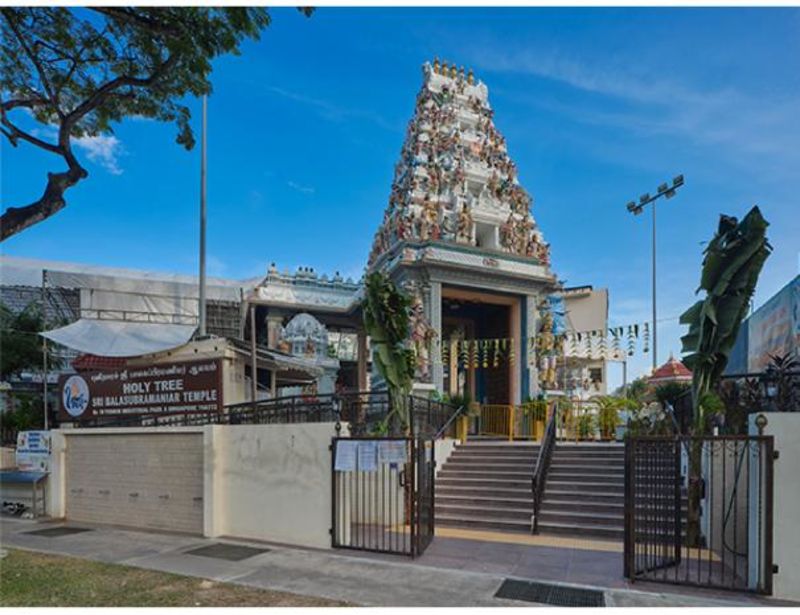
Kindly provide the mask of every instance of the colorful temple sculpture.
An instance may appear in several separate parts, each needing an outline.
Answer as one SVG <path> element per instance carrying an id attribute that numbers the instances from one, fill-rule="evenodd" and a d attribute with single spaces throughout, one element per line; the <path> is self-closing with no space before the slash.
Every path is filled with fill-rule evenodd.
<path id="1" fill-rule="evenodd" d="M 468 393 L 472 399 L 493 403 L 516 403 L 539 390 L 534 350 L 527 341 L 536 336 L 539 303 L 557 288 L 555 276 L 550 269 L 549 249 L 531 213 L 532 196 L 519 184 L 516 165 L 509 156 L 506 141 L 495 126 L 486 85 L 460 69 L 437 60 L 423 67 L 423 84 L 416 100 L 415 114 L 409 123 L 382 224 L 375 235 L 367 270 L 383 270 L 412 295 L 414 303 L 413 333 L 415 345 L 425 347 L 419 354 L 418 388 L 430 387 L 451 395 Z"/>

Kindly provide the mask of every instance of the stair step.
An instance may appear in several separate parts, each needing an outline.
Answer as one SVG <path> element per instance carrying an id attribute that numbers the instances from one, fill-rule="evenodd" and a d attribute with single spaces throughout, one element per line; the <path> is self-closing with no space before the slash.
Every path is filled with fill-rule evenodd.
<path id="1" fill-rule="evenodd" d="M 547 477 L 547 482 L 573 482 L 598 484 L 611 484 L 624 487 L 624 476 L 611 476 L 600 474 L 573 473 L 569 472 L 550 472 Z"/>
<path id="2" fill-rule="evenodd" d="M 446 464 L 439 473 L 440 479 L 453 478 L 478 478 L 517 480 L 526 480 L 530 481 L 532 476 L 532 471 L 525 471 L 517 472 L 501 470 L 495 470 L 490 468 L 473 470 L 452 469 Z"/>
<path id="3" fill-rule="evenodd" d="M 532 508 L 495 508 L 484 506 L 471 506 L 439 505 L 437 502 L 436 509 L 436 516 L 438 519 L 440 515 L 450 515 L 468 518 L 477 518 L 482 520 L 507 519 L 518 519 L 529 523 L 532 513 Z"/>
<path id="4" fill-rule="evenodd" d="M 514 531 L 522 533 L 530 534 L 531 526 L 530 520 L 496 518 L 489 521 L 456 515 L 446 514 L 436 516 L 436 522 L 438 526 L 461 527 L 465 527 L 477 529 L 498 529 L 508 531 Z"/>
<path id="5" fill-rule="evenodd" d="M 577 502 L 588 501 L 600 503 L 603 502 L 617 502 L 624 505 L 624 491 L 616 492 L 596 492 L 592 493 L 570 490 L 564 490 L 556 488 L 551 485 L 546 485 L 544 493 L 545 500 L 552 498 L 561 501 L 568 501 Z"/>
<path id="6" fill-rule="evenodd" d="M 508 498 L 517 498 L 519 499 L 532 498 L 532 493 L 529 483 L 526 488 L 517 489 L 497 488 L 466 486 L 440 485 L 437 480 L 436 493 L 436 497 L 449 496 L 467 497 L 471 498 L 485 496 L 499 499 Z"/>
<path id="7" fill-rule="evenodd" d="M 523 480 L 491 478 L 455 477 L 445 476 L 437 479 L 437 483 L 445 485 L 483 487 L 497 487 L 517 489 L 531 489 L 531 481 L 530 476 Z"/>
<path id="8" fill-rule="evenodd" d="M 568 466 L 573 465 L 582 466 L 587 465 L 609 467 L 618 467 L 624 470 L 624 459 L 618 459 L 610 457 L 595 457 L 573 456 L 566 457 L 560 456 L 558 457 L 554 456 L 551 460 L 551 465 L 561 465 Z"/>
<path id="9" fill-rule="evenodd" d="M 550 466 L 549 472 L 586 473 L 603 473 L 624 476 L 624 466 L 608 465 L 593 465 L 565 464 L 559 461 L 553 460 Z"/>
<path id="10" fill-rule="evenodd" d="M 458 495 L 444 494 L 437 492 L 436 500 L 436 504 L 461 505 L 471 503 L 478 505 L 485 505 L 515 508 L 530 508 L 533 504 L 532 496 L 528 498 L 520 497 L 489 497 L 469 495 Z"/>
<path id="11" fill-rule="evenodd" d="M 474 458 L 480 458 L 487 457 L 509 459 L 536 459 L 538 456 L 538 450 L 502 451 L 475 449 L 463 449 L 455 448 L 451 454 L 452 457 L 457 458 L 467 457 Z"/>
<path id="12" fill-rule="evenodd" d="M 622 497 L 619 501 L 603 502 L 588 501 L 582 500 L 574 501 L 559 499 L 550 499 L 545 491 L 545 496 L 541 506 L 541 512 L 552 510 L 572 510 L 584 512 L 595 512 L 605 514 L 619 515 L 620 516 L 624 515 L 624 502 Z"/>
<path id="13" fill-rule="evenodd" d="M 553 480 L 549 478 L 546 483 L 545 492 L 552 488 L 558 491 L 576 491 L 609 493 L 620 494 L 624 494 L 624 484 L 608 483 L 603 483 L 580 481 Z"/>

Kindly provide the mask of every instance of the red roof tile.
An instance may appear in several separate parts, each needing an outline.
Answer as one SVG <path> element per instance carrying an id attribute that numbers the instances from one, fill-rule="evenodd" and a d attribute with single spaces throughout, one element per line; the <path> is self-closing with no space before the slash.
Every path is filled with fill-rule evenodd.
<path id="1" fill-rule="evenodd" d="M 672 357 L 664 364 L 656 369 L 652 375 L 648 380 L 652 383 L 675 382 L 681 382 L 690 381 L 692 377 L 692 372 L 681 362 Z"/>

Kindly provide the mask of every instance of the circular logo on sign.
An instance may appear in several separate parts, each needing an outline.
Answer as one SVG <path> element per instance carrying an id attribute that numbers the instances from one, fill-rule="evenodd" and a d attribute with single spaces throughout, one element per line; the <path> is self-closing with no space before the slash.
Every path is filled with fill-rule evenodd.
<path id="1" fill-rule="evenodd" d="M 62 397 L 64 407 L 69 414 L 75 417 L 79 416 L 85 411 L 88 406 L 90 396 L 88 386 L 85 380 L 79 375 L 73 375 L 68 378 L 63 386 Z"/>

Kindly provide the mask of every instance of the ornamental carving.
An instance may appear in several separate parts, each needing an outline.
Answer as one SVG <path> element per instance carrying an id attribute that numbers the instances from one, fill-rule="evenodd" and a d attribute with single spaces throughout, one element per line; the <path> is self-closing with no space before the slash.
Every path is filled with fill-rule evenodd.
<path id="1" fill-rule="evenodd" d="M 482 82 L 476 82 L 473 75 L 444 64 L 425 64 L 423 85 L 417 96 L 415 113 L 407 128 L 400 158 L 395 167 L 394 177 L 383 222 L 373 241 L 368 263 L 369 268 L 398 242 L 441 241 L 472 245 L 485 249 L 494 249 L 549 264 L 549 253 L 531 214 L 532 198 L 519 183 L 516 165 L 509 155 L 506 141 L 494 124 L 494 114 L 488 102 L 488 90 Z M 476 245 L 475 216 L 477 211 L 482 225 L 494 226 L 494 233 L 484 230 L 482 237 L 499 237 L 499 245 Z"/>

